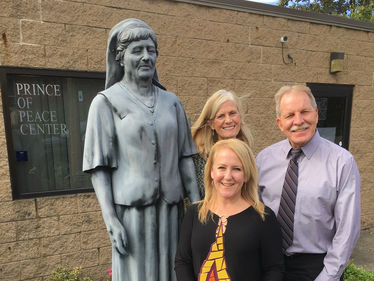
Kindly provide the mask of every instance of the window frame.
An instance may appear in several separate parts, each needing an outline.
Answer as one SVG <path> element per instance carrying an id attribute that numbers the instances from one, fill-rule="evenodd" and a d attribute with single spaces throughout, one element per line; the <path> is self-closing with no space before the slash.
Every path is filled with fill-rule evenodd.
<path id="1" fill-rule="evenodd" d="M 343 142 L 342 146 L 349 151 L 350 130 L 352 114 L 352 103 L 353 99 L 354 85 L 344 84 L 336 84 L 314 83 L 307 83 L 307 85 L 312 91 L 313 95 L 317 98 L 324 98 L 322 97 L 331 98 L 345 98 L 344 120 L 343 125 Z"/>
<path id="2" fill-rule="evenodd" d="M 10 110 L 8 100 L 8 75 L 19 75 L 42 76 L 66 78 L 103 79 L 105 83 L 105 72 L 94 72 L 84 71 L 66 70 L 50 69 L 30 68 L 6 66 L 0 66 L 0 84 L 2 103 L 6 142 L 8 157 L 9 172 L 12 192 L 12 199 L 14 200 L 32 198 L 61 195 L 70 194 L 85 193 L 94 191 L 92 187 L 66 189 L 62 189 L 57 191 L 50 191 L 34 192 L 21 195 L 17 188 L 16 171 L 16 160 L 11 125 Z"/>

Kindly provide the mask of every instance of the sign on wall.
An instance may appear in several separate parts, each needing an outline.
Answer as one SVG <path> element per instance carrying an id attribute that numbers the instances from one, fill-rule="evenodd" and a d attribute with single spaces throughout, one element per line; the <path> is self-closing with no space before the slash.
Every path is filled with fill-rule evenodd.
<path id="1" fill-rule="evenodd" d="M 84 136 L 89 105 L 96 93 L 104 88 L 104 74 L 97 74 L 90 78 L 90 73 L 75 73 L 71 74 L 61 72 L 61 76 L 15 73 L 6 73 L 6 94 L 3 98 L 4 114 L 7 114 L 7 140 L 11 171 L 13 191 L 15 198 L 21 198 L 70 192 L 85 191 L 91 188 L 89 177 L 82 172 L 82 160 Z"/>

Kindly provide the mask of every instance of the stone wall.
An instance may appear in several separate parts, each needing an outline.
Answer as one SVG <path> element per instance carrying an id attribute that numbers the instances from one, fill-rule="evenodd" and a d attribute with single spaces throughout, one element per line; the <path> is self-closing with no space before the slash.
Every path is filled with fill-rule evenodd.
<path id="1" fill-rule="evenodd" d="M 258 153 L 261 149 L 283 138 L 276 125 L 273 100 L 274 93 L 281 86 L 288 83 L 313 83 L 354 84 L 354 88 L 350 143 L 350 150 L 356 158 L 362 177 L 362 228 L 374 227 L 374 191 L 372 187 L 374 180 L 374 121 L 374 33 L 326 25 L 180 3 L 164 0 L 129 0 L 125 1 L 107 0 L 2 0 L 0 4 L 0 65 L 90 71 L 105 71 L 105 54 L 107 35 L 112 26 L 125 18 L 134 17 L 146 21 L 156 32 L 159 42 L 158 69 L 160 80 L 168 89 L 180 97 L 192 122 L 196 119 L 209 95 L 221 88 L 232 89 L 243 98 L 245 118 L 251 128 L 255 141 L 254 152 Z M 111 259 L 110 244 L 94 193 L 20 200 L 12 201 L 3 114 L 0 115 L 0 280 L 47 280 L 47 276 L 57 265 L 82 266 L 84 272 L 95 280 L 105 280 Z M 329 72 L 329 52 L 345 52 L 345 70 L 332 76 Z M 282 60 L 280 38 L 283 34 L 288 36 L 287 51 L 294 59 L 297 64 L 285 65 Z"/>

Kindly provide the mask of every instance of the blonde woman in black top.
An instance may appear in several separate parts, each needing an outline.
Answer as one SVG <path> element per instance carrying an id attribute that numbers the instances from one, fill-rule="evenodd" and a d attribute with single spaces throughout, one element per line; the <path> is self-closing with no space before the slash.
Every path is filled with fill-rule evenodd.
<path id="1" fill-rule="evenodd" d="M 226 90 L 219 90 L 212 95 L 207 101 L 200 115 L 197 120 L 193 125 L 191 129 L 193 138 L 198 154 L 193 157 L 199 187 L 202 197 L 204 196 L 204 185 L 203 181 L 204 175 L 204 167 L 210 151 L 213 145 L 219 140 L 234 138 L 238 138 L 246 143 L 250 146 L 252 145 L 252 136 L 243 119 L 240 100 L 234 93 Z"/>
<path id="2" fill-rule="evenodd" d="M 183 221 L 180 236 L 175 262 L 175 269 L 178 281 L 206 281 L 210 280 L 241 281 L 281 281 L 283 276 L 283 255 L 281 249 L 281 237 L 279 225 L 273 212 L 260 201 L 257 188 L 257 169 L 253 154 L 248 146 L 244 142 L 237 139 L 219 140 L 212 148 L 205 169 L 204 183 L 206 192 L 204 200 L 190 206 Z"/>

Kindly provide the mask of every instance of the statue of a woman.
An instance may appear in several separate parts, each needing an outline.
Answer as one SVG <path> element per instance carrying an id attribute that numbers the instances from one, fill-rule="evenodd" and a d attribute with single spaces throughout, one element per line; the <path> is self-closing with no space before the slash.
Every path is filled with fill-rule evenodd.
<path id="1" fill-rule="evenodd" d="M 196 153 L 185 112 L 179 99 L 173 94 L 166 91 L 158 81 L 156 72 L 157 42 L 155 34 L 149 26 L 142 21 L 135 19 L 127 19 L 114 26 L 109 36 L 107 54 L 107 64 L 106 89 L 98 94 L 92 102 L 88 115 L 83 164 L 83 170 L 90 173 L 93 186 L 102 210 L 103 217 L 113 246 L 112 253 L 112 281 L 162 281 L 175 280 L 174 267 L 174 257 L 176 250 L 180 224 L 183 214 L 183 198 L 186 193 L 192 201 L 200 200 L 191 156 Z"/>

